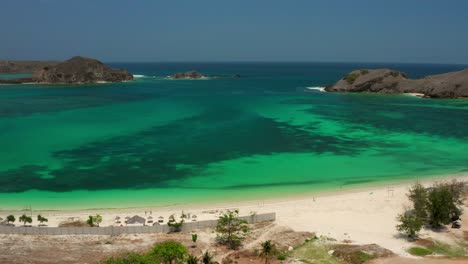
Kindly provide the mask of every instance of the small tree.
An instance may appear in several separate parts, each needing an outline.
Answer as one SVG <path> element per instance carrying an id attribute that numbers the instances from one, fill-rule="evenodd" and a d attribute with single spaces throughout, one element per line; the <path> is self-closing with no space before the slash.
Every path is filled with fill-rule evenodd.
<path id="1" fill-rule="evenodd" d="M 16 217 L 15 219 L 14 215 L 8 215 L 6 219 L 8 224 L 12 223 L 16 221 Z"/>
<path id="2" fill-rule="evenodd" d="M 38 215 L 37 217 L 37 221 L 41 223 L 42 224 L 45 222 L 49 222 L 47 221 L 49 220 L 41 215 Z"/>
<path id="3" fill-rule="evenodd" d="M 195 243 L 196 243 L 198 236 L 197 234 L 192 234 L 191 237 L 192 237 L 192 241 Z"/>
<path id="4" fill-rule="evenodd" d="M 436 184 L 433 189 L 429 192 L 428 199 L 428 209 L 429 223 L 434 227 L 439 227 L 443 225 L 449 224 L 450 222 L 459 218 L 462 212 L 460 205 L 462 204 L 462 194 L 463 188 L 460 184 L 456 182 L 446 183 Z"/>
<path id="5" fill-rule="evenodd" d="M 189 255 L 188 259 L 187 260 L 187 264 L 198 264 L 198 258 L 192 255 Z"/>
<path id="6" fill-rule="evenodd" d="M 168 221 L 167 224 L 170 228 L 170 232 L 180 232 L 182 229 L 183 223 L 184 225 L 185 214 L 182 214 L 182 216 L 180 222 L 177 222 L 175 219 L 174 215 L 172 215 L 170 216 Z"/>
<path id="7" fill-rule="evenodd" d="M 400 224 L 396 226 L 397 230 L 404 233 L 410 237 L 410 238 L 414 238 L 421 229 L 423 225 L 423 221 L 416 214 L 413 210 L 407 210 L 402 214 L 398 215 L 397 219 L 400 223 Z"/>
<path id="8" fill-rule="evenodd" d="M 26 223 L 32 223 L 32 218 L 24 214 L 21 217 L 20 215 L 19 221 L 24 223 L 23 224 L 25 227 L 26 225 Z"/>
<path id="9" fill-rule="evenodd" d="M 100 223 L 102 223 L 102 219 L 103 220 L 101 215 L 97 214 L 94 218 L 95 225 L 96 224 L 99 228 Z"/>
<path id="10" fill-rule="evenodd" d="M 229 211 L 227 213 L 219 217 L 218 222 L 216 228 L 217 233 L 218 231 L 218 239 L 220 243 L 227 244 L 231 249 L 236 249 L 240 246 L 242 242 L 245 237 L 244 236 L 248 231 L 248 222 L 245 220 L 240 218 L 238 210 L 233 211 Z"/>
<path id="11" fill-rule="evenodd" d="M 94 216 L 89 215 L 91 216 L 88 217 L 87 223 L 92 227 L 96 226 L 99 227 L 99 225 L 102 221 L 102 216 L 98 214 Z"/>
<path id="12" fill-rule="evenodd" d="M 179 243 L 172 241 L 168 241 L 157 244 L 154 248 L 151 253 L 157 260 L 163 264 L 172 264 L 181 263 L 187 257 L 188 251 L 184 246 Z"/>
<path id="13" fill-rule="evenodd" d="M 94 226 L 94 217 L 90 215 L 87 220 L 87 224 L 92 227 Z"/>
<path id="14" fill-rule="evenodd" d="M 268 264 L 270 263 L 270 258 L 274 256 L 276 253 L 276 249 L 275 245 L 270 241 L 272 240 L 268 240 L 261 243 L 261 248 L 259 254 L 260 257 L 264 259 L 265 262 L 263 263 Z"/>
<path id="15" fill-rule="evenodd" d="M 428 196 L 427 191 L 420 183 L 417 183 L 413 185 L 409 191 L 408 197 L 413 204 L 414 212 L 415 216 L 419 218 L 423 221 L 426 221 L 427 217 L 427 200 Z"/>
<path id="16" fill-rule="evenodd" d="M 211 255 L 207 250 L 202 256 L 202 263 L 205 264 L 211 264 L 215 263 L 213 261 L 213 255 Z"/>

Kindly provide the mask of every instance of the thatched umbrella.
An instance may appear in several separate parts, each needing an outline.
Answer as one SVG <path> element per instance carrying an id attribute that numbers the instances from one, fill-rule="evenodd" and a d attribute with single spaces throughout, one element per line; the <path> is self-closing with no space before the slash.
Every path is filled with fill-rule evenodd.
<path id="1" fill-rule="evenodd" d="M 165 217 L 161 216 L 157 219 L 160 219 L 158 221 L 159 223 L 163 223 L 164 222 L 164 218 Z"/>
<path id="2" fill-rule="evenodd" d="M 193 215 L 192 217 L 192 221 L 197 221 L 197 215 Z"/>
<path id="3" fill-rule="evenodd" d="M 153 218 L 154 217 L 150 216 L 146 219 L 149 220 L 146 222 L 150 223 L 153 223 Z"/>

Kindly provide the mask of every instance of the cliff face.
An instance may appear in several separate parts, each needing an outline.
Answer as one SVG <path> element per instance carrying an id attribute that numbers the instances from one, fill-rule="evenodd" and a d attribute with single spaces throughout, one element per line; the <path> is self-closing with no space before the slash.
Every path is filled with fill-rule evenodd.
<path id="1" fill-rule="evenodd" d="M 36 82 L 43 83 L 84 83 L 107 82 L 117 82 L 133 80 L 133 77 L 127 70 L 113 69 L 99 61 L 94 59 L 77 56 L 58 64 L 49 67 L 45 67 L 34 74 L 33 78 Z"/>
<path id="2" fill-rule="evenodd" d="M 391 94 L 400 93 L 420 93 L 427 97 L 438 98 L 455 98 L 468 97 L 468 68 L 461 71 L 429 76 L 419 79 L 414 80 L 408 79 L 406 74 L 401 72 L 385 69 L 376 69 L 374 70 L 356 70 L 351 72 L 334 84 L 325 88 L 326 91 L 333 92 L 360 92 L 383 93 Z"/>

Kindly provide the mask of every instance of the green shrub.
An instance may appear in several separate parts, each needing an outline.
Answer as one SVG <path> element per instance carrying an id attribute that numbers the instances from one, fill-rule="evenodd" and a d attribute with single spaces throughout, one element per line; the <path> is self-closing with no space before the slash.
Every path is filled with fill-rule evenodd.
<path id="1" fill-rule="evenodd" d="M 360 75 L 359 73 L 350 73 L 346 75 L 343 79 L 349 83 L 347 84 L 353 84 L 355 81 Z"/>
<path id="2" fill-rule="evenodd" d="M 172 264 L 182 262 L 186 258 L 188 254 L 188 250 L 181 244 L 173 241 L 167 241 L 158 244 L 153 248 L 150 254 L 153 257 L 158 261 L 163 264 Z"/>
<path id="3" fill-rule="evenodd" d="M 361 69 L 360 72 L 362 75 L 368 74 L 369 72 L 369 70 L 365 69 Z"/>
<path id="4" fill-rule="evenodd" d="M 100 263 L 105 264 L 156 264 L 156 261 L 152 260 L 148 257 L 147 256 L 136 253 L 126 253 L 119 256 L 110 257 L 110 258 Z"/>
<path id="5" fill-rule="evenodd" d="M 407 237 L 414 238 L 421 229 L 423 225 L 423 221 L 414 213 L 414 209 L 410 211 L 406 211 L 402 214 L 398 215 L 397 220 L 401 223 L 396 226 L 396 227 L 398 231 L 405 233 L 405 234 L 409 236 Z"/>
<path id="6" fill-rule="evenodd" d="M 424 256 L 429 255 L 433 253 L 432 251 L 426 248 L 420 247 L 412 247 L 408 249 L 408 253 L 412 254 L 410 255 L 420 256 Z"/>
<path id="7" fill-rule="evenodd" d="M 286 260 L 287 256 L 288 256 L 287 253 L 281 252 L 283 253 L 280 253 L 277 255 L 277 259 L 281 261 Z"/>

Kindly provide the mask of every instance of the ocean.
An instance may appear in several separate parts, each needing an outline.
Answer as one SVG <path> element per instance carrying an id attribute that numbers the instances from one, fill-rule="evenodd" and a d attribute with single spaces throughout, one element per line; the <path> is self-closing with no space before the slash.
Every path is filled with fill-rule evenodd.
<path id="1" fill-rule="evenodd" d="M 313 88 L 332 84 L 352 69 L 367 68 L 390 68 L 406 72 L 412 78 L 462 69 L 468 66 L 457 65 L 335 63 L 110 63 L 114 67 L 125 68 L 137 76 L 133 82 L 83 85 L 0 85 L 0 209 L 75 209 L 159 206 L 265 199 L 310 194 L 325 190 L 332 190 L 451 174 L 468 172 L 468 100 L 424 99 L 407 95 L 326 93 Z M 193 80 L 172 80 L 165 78 L 169 73 L 196 70 L 206 75 L 228 75 L 240 74 L 242 78 L 212 78 Z"/>

